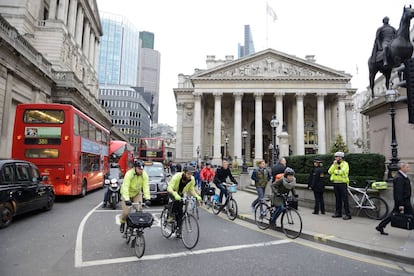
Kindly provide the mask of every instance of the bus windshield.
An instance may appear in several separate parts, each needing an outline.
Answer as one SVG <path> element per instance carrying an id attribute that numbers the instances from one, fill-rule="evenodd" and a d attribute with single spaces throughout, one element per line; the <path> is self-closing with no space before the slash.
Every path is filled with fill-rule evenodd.
<path id="1" fill-rule="evenodd" d="M 60 124 L 64 123 L 64 111 L 62 110 L 38 110 L 32 109 L 30 110 L 25 110 L 24 115 L 24 123 L 34 123 L 39 124 L 37 123 L 54 124 Z"/>

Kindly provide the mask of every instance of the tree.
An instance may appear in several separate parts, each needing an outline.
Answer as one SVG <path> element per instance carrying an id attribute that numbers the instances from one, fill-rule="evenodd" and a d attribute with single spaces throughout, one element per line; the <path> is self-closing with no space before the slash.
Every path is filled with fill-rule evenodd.
<path id="1" fill-rule="evenodd" d="M 334 143 L 331 147 L 330 152 L 333 153 L 340 151 L 345 152 L 343 153 L 348 153 L 348 151 L 349 151 L 347 146 L 344 142 L 342 137 L 339 133 Z"/>

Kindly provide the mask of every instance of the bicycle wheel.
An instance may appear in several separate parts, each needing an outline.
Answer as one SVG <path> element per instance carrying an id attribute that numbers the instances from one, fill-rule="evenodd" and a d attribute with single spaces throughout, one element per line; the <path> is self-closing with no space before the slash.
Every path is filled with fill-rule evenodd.
<path id="1" fill-rule="evenodd" d="M 184 245 L 187 249 L 191 249 L 195 247 L 197 245 L 199 238 L 199 225 L 197 219 L 191 214 L 187 214 L 183 216 L 183 218 L 181 230 L 182 240 Z"/>
<path id="2" fill-rule="evenodd" d="M 255 210 L 255 222 L 258 227 L 263 230 L 265 230 L 269 228 L 272 214 L 271 213 L 271 207 L 269 207 L 266 203 L 262 202 L 258 204 L 257 203 Z"/>
<path id="3" fill-rule="evenodd" d="M 388 214 L 388 210 L 389 208 L 385 200 L 379 197 L 373 196 L 371 196 L 363 202 L 363 206 L 365 214 L 370 218 L 374 219 L 381 220 Z"/>
<path id="4" fill-rule="evenodd" d="M 168 208 L 164 208 L 164 209 L 161 214 L 160 219 L 160 226 L 162 235 L 166 238 L 172 237 L 171 236 L 173 232 L 173 228 L 172 223 L 167 222 L 168 216 Z"/>
<path id="5" fill-rule="evenodd" d="M 212 206 L 212 210 L 213 214 L 218 215 L 220 213 L 222 206 L 220 206 L 216 200 L 213 200 Z"/>
<path id="6" fill-rule="evenodd" d="M 302 231 L 302 220 L 300 215 L 297 210 L 289 207 L 285 207 L 287 208 L 283 211 L 282 219 L 281 217 L 281 222 L 282 230 L 288 238 L 294 239 L 300 236 Z"/>
<path id="7" fill-rule="evenodd" d="M 145 241 L 144 236 L 142 232 L 138 232 L 136 236 L 135 241 L 134 250 L 137 257 L 140 258 L 144 255 L 145 249 Z"/>
<path id="8" fill-rule="evenodd" d="M 228 208 L 226 213 L 228 218 L 231 220 L 235 220 L 237 218 L 238 210 L 238 206 L 236 201 L 232 198 L 231 198 L 228 204 Z"/>

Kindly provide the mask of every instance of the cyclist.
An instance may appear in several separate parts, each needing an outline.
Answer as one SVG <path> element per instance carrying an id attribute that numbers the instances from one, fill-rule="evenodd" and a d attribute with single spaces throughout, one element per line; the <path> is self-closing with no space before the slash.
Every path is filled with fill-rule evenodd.
<path id="1" fill-rule="evenodd" d="M 150 205 L 150 198 L 149 179 L 148 175 L 144 170 L 144 165 L 142 161 L 135 159 L 133 163 L 133 168 L 127 171 L 124 178 L 120 193 L 121 193 L 121 201 L 122 213 L 120 221 L 121 222 L 120 231 L 124 233 L 126 219 L 129 212 L 129 208 L 132 204 L 132 202 L 136 203 L 142 201 L 142 193 L 147 205 Z"/>
<path id="2" fill-rule="evenodd" d="M 273 193 L 271 201 L 273 206 L 277 207 L 273 217 L 272 218 L 273 223 L 283 210 L 283 205 L 284 201 L 281 195 L 285 195 L 291 192 L 296 199 L 298 196 L 296 193 L 295 188 L 296 182 L 295 173 L 293 169 L 289 167 L 287 167 L 284 172 L 284 174 L 279 180 L 272 183 L 271 188 Z"/>
<path id="3" fill-rule="evenodd" d="M 220 189 L 219 202 L 217 203 L 222 204 L 223 193 L 227 199 L 228 193 L 226 187 L 222 184 L 226 182 L 227 177 L 229 177 L 232 182 L 237 185 L 238 184 L 237 182 L 232 175 L 232 174 L 228 166 L 228 162 L 227 160 L 223 160 L 222 165 L 222 167 L 217 168 L 215 176 L 213 181 L 217 188 Z"/>
<path id="4" fill-rule="evenodd" d="M 195 185 L 195 180 L 193 174 L 195 172 L 195 168 L 192 166 L 184 166 L 183 172 L 179 172 L 174 175 L 169 182 L 167 189 L 169 196 L 173 201 L 172 206 L 172 215 L 174 215 L 178 226 L 176 232 L 177 239 L 181 236 L 181 228 L 183 212 L 183 203 L 181 200 L 182 196 L 187 193 L 191 193 L 197 200 L 197 201 L 201 201 L 201 197 L 196 193 L 194 189 Z M 172 220 L 173 218 L 171 215 L 167 220 Z"/>
<path id="5" fill-rule="evenodd" d="M 204 198 L 204 190 L 206 187 L 207 183 L 210 183 L 214 178 L 215 174 L 214 169 L 211 168 L 211 164 L 210 162 L 206 162 L 206 166 L 201 170 L 200 175 L 202 181 L 201 186 L 201 197 Z"/>

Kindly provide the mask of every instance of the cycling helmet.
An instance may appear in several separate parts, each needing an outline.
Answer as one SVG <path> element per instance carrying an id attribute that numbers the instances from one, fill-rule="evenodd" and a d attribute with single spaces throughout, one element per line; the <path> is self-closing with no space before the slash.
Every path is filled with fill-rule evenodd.
<path id="1" fill-rule="evenodd" d="M 337 157 L 345 158 L 344 157 L 344 152 L 339 152 L 341 151 L 337 152 L 336 152 L 334 156 Z"/>
<path id="2" fill-rule="evenodd" d="M 211 166 L 211 162 L 206 162 L 206 166 L 210 166 L 209 165 Z"/>
<path id="3" fill-rule="evenodd" d="M 195 167 L 191 166 L 184 166 L 183 171 L 183 172 L 187 172 L 194 173 L 195 171 Z"/>
<path id="4" fill-rule="evenodd" d="M 135 168 L 143 169 L 144 168 L 144 164 L 141 160 L 135 159 L 133 165 Z"/>
<path id="5" fill-rule="evenodd" d="M 293 168 L 287 167 L 284 172 L 285 177 L 289 175 L 293 175 L 294 177 L 295 173 L 296 172 L 292 169 Z"/>

